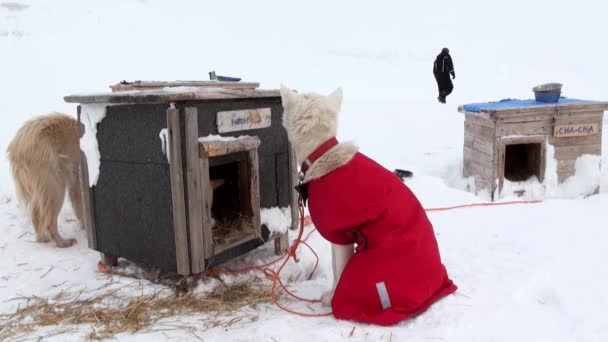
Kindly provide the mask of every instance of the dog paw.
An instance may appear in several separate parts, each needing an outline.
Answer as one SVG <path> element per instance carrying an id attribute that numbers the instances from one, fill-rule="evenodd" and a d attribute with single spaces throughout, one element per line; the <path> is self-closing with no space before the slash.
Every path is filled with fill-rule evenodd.
<path id="1" fill-rule="evenodd" d="M 323 306 L 328 307 L 330 308 L 334 293 L 334 289 L 331 290 L 326 292 L 322 295 L 320 299 Z"/>
<path id="2" fill-rule="evenodd" d="M 50 237 L 46 234 L 36 234 L 36 242 L 41 243 L 46 243 L 51 241 Z"/>
<path id="3" fill-rule="evenodd" d="M 77 240 L 72 238 L 71 239 L 67 239 L 61 240 L 56 242 L 56 246 L 60 248 L 66 248 L 71 246 L 75 244 Z"/>

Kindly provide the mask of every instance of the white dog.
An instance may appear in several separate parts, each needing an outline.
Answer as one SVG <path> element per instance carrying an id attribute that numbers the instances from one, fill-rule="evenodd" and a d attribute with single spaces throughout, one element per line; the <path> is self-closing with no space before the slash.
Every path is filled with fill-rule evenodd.
<path id="1" fill-rule="evenodd" d="M 308 206 L 312 221 L 321 235 L 332 243 L 332 265 L 334 282 L 332 290 L 322 296 L 323 304 L 331 304 L 335 318 L 385 325 L 392 325 L 421 313 L 438 299 L 455 291 L 456 287 L 448 277 L 440 258 L 433 228 L 417 198 L 396 175 L 364 155 L 351 143 L 339 143 L 336 138 L 338 119 L 342 98 L 342 89 L 338 89 L 328 96 L 313 94 L 298 94 L 281 85 L 281 94 L 284 111 L 283 122 L 301 168 L 301 191 L 308 200 Z"/>
<path id="2" fill-rule="evenodd" d="M 342 89 L 338 88 L 330 95 L 326 97 L 318 94 L 309 94 L 299 95 L 281 85 L 282 102 L 286 112 L 283 118 L 283 125 L 287 131 L 288 137 L 296 153 L 297 162 L 300 166 L 306 159 L 319 145 L 337 134 L 338 116 L 342 100 Z M 307 172 L 303 181 L 304 183 L 320 177 L 345 164 L 352 159 L 358 149 L 353 143 L 342 143 L 314 163 Z M 341 274 L 349 259 L 354 253 L 354 244 L 342 245 L 331 243 L 332 255 L 333 288 L 322 296 L 323 305 L 329 306 L 336 286 Z"/>

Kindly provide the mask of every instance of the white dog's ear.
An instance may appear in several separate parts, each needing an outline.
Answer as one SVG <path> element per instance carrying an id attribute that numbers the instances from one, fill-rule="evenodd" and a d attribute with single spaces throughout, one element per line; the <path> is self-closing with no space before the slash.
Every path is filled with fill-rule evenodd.
<path id="1" fill-rule="evenodd" d="M 280 88 L 280 92 L 282 101 L 283 107 L 287 107 L 289 103 L 292 103 L 294 99 L 295 95 L 295 93 L 288 88 L 282 84 L 281 84 Z"/>
<path id="2" fill-rule="evenodd" d="M 330 105 L 336 112 L 339 112 L 341 107 L 342 99 L 343 95 L 341 86 L 339 87 L 327 97 Z"/>

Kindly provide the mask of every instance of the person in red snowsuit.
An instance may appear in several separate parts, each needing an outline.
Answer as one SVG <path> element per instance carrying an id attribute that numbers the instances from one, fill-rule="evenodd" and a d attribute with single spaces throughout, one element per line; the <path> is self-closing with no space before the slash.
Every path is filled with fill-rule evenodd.
<path id="1" fill-rule="evenodd" d="M 305 203 L 308 202 L 309 213 L 316 228 L 323 237 L 332 243 L 335 288 L 330 297 L 333 314 L 336 318 L 380 325 L 392 325 L 420 314 L 441 298 L 456 291 L 457 287 L 448 276 L 446 269 L 442 263 L 433 227 L 419 201 L 407 186 L 393 173 L 358 151 L 357 147 L 349 143 L 339 143 L 335 137 L 338 113 L 341 100 L 341 88 L 326 97 L 314 94 L 300 95 L 282 86 L 281 93 L 285 114 L 283 123 L 301 165 L 301 185 L 297 187 Z"/>

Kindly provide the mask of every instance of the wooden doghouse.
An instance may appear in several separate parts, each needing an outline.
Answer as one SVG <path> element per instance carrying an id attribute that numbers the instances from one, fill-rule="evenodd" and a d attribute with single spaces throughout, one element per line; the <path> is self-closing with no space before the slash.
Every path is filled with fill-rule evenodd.
<path id="1" fill-rule="evenodd" d="M 477 103 L 461 106 L 457 109 L 465 115 L 464 129 L 463 170 L 463 177 L 474 177 L 477 190 L 486 189 L 490 191 L 493 199 L 502 191 L 505 179 L 512 181 L 523 181 L 535 175 L 541 183 L 544 179 L 547 154 L 547 144 L 552 145 L 554 149 L 554 157 L 557 162 L 557 176 L 559 184 L 575 174 L 575 160 L 584 154 L 601 155 L 602 127 L 603 113 L 608 107 L 608 102 L 598 102 L 561 98 L 557 103 L 546 103 L 533 100 L 504 100 L 497 102 Z"/>
<path id="2" fill-rule="evenodd" d="M 280 255 L 288 248 L 288 229 L 273 232 L 260 220 L 264 209 L 278 207 L 291 216 L 286 228 L 295 228 L 298 220 L 297 201 L 294 186 L 297 181 L 295 158 L 282 125 L 282 106 L 279 91 L 231 87 L 223 89 L 220 82 L 201 82 L 195 87 L 186 87 L 180 83 L 164 83 L 141 90 L 128 90 L 113 88 L 114 92 L 65 96 L 65 102 L 78 103 L 78 118 L 85 126 L 85 136 L 81 139 L 82 157 L 81 171 L 85 209 L 85 224 L 90 248 L 100 251 L 105 263 L 115 263 L 118 256 L 165 271 L 188 275 L 204 272 L 207 268 L 241 255 L 271 240 L 275 240 L 275 252 Z M 214 191 L 210 183 L 221 184 Z"/>

